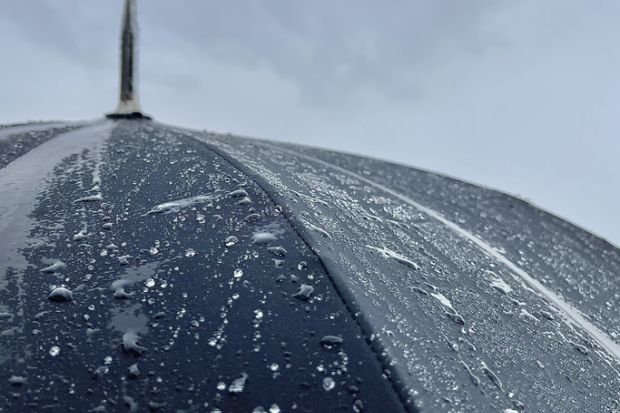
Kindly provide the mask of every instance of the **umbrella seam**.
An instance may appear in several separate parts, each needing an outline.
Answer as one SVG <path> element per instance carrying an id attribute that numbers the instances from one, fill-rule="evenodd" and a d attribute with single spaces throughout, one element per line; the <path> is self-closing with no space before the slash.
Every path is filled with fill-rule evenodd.
<path id="1" fill-rule="evenodd" d="M 350 302 L 345 297 L 341 287 L 335 280 L 333 275 L 326 264 L 321 254 L 317 252 L 300 229 L 296 219 L 286 205 L 283 209 L 283 215 L 289 223 L 291 227 L 308 248 L 315 254 L 342 303 L 364 337 L 366 343 L 384 371 L 388 371 L 387 380 L 395 393 L 404 410 L 410 413 L 417 413 L 417 410 L 412 408 L 403 391 L 398 389 L 405 387 L 402 385 L 398 385 L 394 380 L 394 375 L 398 376 L 397 372 L 390 368 L 389 364 L 378 350 L 373 346 L 371 338 L 353 309 Z M 273 203 L 277 205 L 273 188 L 266 182 L 255 172 L 247 168 L 230 156 L 226 154 L 221 150 L 210 143 L 198 138 L 188 131 L 186 136 L 193 138 L 204 144 L 210 150 L 232 166 L 254 180 L 254 181 L 265 193 L 270 198 Z"/>

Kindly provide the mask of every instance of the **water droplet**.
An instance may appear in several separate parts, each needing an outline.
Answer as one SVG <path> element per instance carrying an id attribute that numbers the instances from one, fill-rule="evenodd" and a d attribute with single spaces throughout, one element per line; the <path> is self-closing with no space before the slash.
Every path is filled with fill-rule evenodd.
<path id="1" fill-rule="evenodd" d="M 280 246 L 276 247 L 270 247 L 269 246 L 268 251 L 275 256 L 280 257 L 285 257 L 287 254 L 287 250 L 283 247 Z"/>
<path id="2" fill-rule="evenodd" d="M 83 229 L 73 236 L 73 240 L 76 241 L 82 240 L 83 239 L 87 237 L 87 230 L 88 229 L 84 228 Z"/>
<path id="3" fill-rule="evenodd" d="M 254 311 L 255 315 L 255 317 L 258 321 L 259 320 L 263 318 L 263 312 L 259 309 L 258 309 Z"/>
<path id="4" fill-rule="evenodd" d="M 242 277 L 243 275 L 243 270 L 239 269 L 235 269 L 233 274 L 235 279 L 238 279 Z"/>
<path id="5" fill-rule="evenodd" d="M 483 371 L 492 382 L 495 385 L 502 391 L 504 390 L 503 387 L 501 380 L 498 377 L 484 362 L 481 362 L 482 369 Z"/>
<path id="6" fill-rule="evenodd" d="M 420 271 L 421 267 L 416 263 L 396 252 L 384 247 L 383 248 L 379 248 L 367 245 L 368 248 L 377 252 L 386 259 L 392 259 L 416 271 Z"/>
<path id="7" fill-rule="evenodd" d="M 246 190 L 241 188 L 228 193 L 227 195 L 232 198 L 236 198 L 247 197 L 248 195 L 247 191 Z"/>
<path id="8" fill-rule="evenodd" d="M 103 199 L 102 195 L 101 194 L 97 194 L 95 195 L 85 196 L 74 200 L 73 203 L 84 203 L 102 201 Z"/>
<path id="9" fill-rule="evenodd" d="M 320 344 L 329 349 L 331 349 L 334 347 L 343 343 L 343 339 L 341 337 L 333 335 L 327 335 L 323 337 L 322 337 L 320 341 Z"/>
<path id="10" fill-rule="evenodd" d="M 194 257 L 196 255 L 196 251 L 194 249 L 190 248 L 185 251 L 185 257 Z"/>
<path id="11" fill-rule="evenodd" d="M 297 293 L 292 296 L 294 297 L 304 301 L 308 301 L 314 291 L 314 287 L 310 285 L 305 284 L 301 284 Z"/>
<path id="12" fill-rule="evenodd" d="M 167 202 L 157 205 L 146 214 L 158 214 L 163 213 L 178 212 L 182 209 L 195 205 L 203 203 L 208 203 L 217 199 L 217 197 L 213 195 L 199 195 L 190 198 Z"/>
<path id="13" fill-rule="evenodd" d="M 238 238 L 235 236 L 229 236 L 225 241 L 225 245 L 228 247 L 230 247 L 234 245 L 238 242 Z"/>
<path id="14" fill-rule="evenodd" d="M 146 282 L 145 280 L 145 285 L 149 288 L 151 288 L 155 286 L 155 280 L 152 278 L 147 278 Z"/>
<path id="15" fill-rule="evenodd" d="M 537 317 L 532 314 L 525 309 L 523 307 L 520 312 L 519 317 L 523 319 L 527 320 L 531 322 L 535 322 L 535 323 L 540 321 Z"/>
<path id="16" fill-rule="evenodd" d="M 119 257 L 118 258 L 119 264 L 122 265 L 129 265 L 129 258 L 131 258 L 131 256 L 129 255 L 124 255 Z"/>
<path id="17" fill-rule="evenodd" d="M 254 233 L 252 238 L 252 242 L 256 244 L 262 244 L 272 242 L 276 240 L 276 238 L 275 234 L 268 232 L 256 232 L 258 233 Z"/>
<path id="18" fill-rule="evenodd" d="M 502 279 L 498 278 L 491 282 L 490 286 L 495 289 L 505 294 L 512 292 L 512 288 Z"/>
<path id="19" fill-rule="evenodd" d="M 260 215 L 256 213 L 251 213 L 253 214 L 250 214 L 244 218 L 244 221 L 250 222 L 254 222 L 259 220 L 261 217 Z"/>
<path id="20" fill-rule="evenodd" d="M 20 376 L 12 375 L 8 380 L 11 385 L 15 387 L 19 387 L 26 384 L 27 382 L 27 378 L 22 376 Z"/>
<path id="21" fill-rule="evenodd" d="M 480 381 L 480 380 L 474 373 L 468 365 L 463 361 L 460 362 L 468 373 L 473 384 L 477 386 L 479 385 Z"/>
<path id="22" fill-rule="evenodd" d="M 455 322 L 460 325 L 466 324 L 463 318 L 456 310 L 453 306 L 449 299 L 444 295 L 438 292 L 439 293 L 431 293 L 430 295 L 435 298 L 445 307 L 447 311 L 445 312 L 446 316 L 447 316 Z"/>
<path id="23" fill-rule="evenodd" d="M 549 320 L 553 321 L 555 319 L 553 315 L 548 311 L 543 310 L 539 312 L 543 315 L 543 316 Z M 612 337 L 613 339 L 613 334 L 610 334 Z"/>
<path id="24" fill-rule="evenodd" d="M 281 411 L 281 410 L 277 404 L 274 404 L 270 407 L 269 412 L 270 413 L 280 413 Z"/>
<path id="25" fill-rule="evenodd" d="M 140 372 L 137 364 L 132 364 L 128 369 L 128 374 L 130 378 L 137 378 L 140 374 Z"/>
<path id="26" fill-rule="evenodd" d="M 150 411 L 160 411 L 165 405 L 165 403 L 160 403 L 153 401 L 149 401 L 148 406 Z"/>
<path id="27" fill-rule="evenodd" d="M 53 357 L 57 357 L 60 352 L 60 348 L 57 346 L 52 346 L 49 351 L 49 354 Z"/>
<path id="28" fill-rule="evenodd" d="M 323 380 L 323 387 L 325 391 L 329 391 L 333 389 L 335 386 L 335 381 L 330 377 L 325 377 Z"/>
<path id="29" fill-rule="evenodd" d="M 149 251 L 151 255 L 155 255 L 159 252 L 158 248 L 154 246 L 149 249 Z"/>
<path id="30" fill-rule="evenodd" d="M 274 372 L 279 370 L 279 365 L 276 363 L 272 363 L 271 365 L 270 363 L 269 369 Z"/>
<path id="31" fill-rule="evenodd" d="M 52 273 L 57 272 L 65 268 L 66 268 L 66 264 L 61 261 L 58 261 L 40 270 L 42 272 L 48 273 Z"/>
<path id="32" fill-rule="evenodd" d="M 105 365 L 109 365 L 111 364 L 113 360 L 111 356 L 106 356 L 104 359 L 104 363 Z"/>
<path id="33" fill-rule="evenodd" d="M 138 404 L 133 397 L 126 395 L 122 395 L 122 399 L 125 403 L 129 412 L 134 413 L 138 411 L 139 406 Z"/>
<path id="34" fill-rule="evenodd" d="M 197 214 L 196 219 L 197 222 L 201 224 L 204 224 L 206 221 L 205 216 L 201 214 Z"/>
<path id="35" fill-rule="evenodd" d="M 244 389 L 246 381 L 249 376 L 245 373 L 242 373 L 241 377 L 234 379 L 231 384 L 228 388 L 229 393 L 241 393 Z"/>
<path id="36" fill-rule="evenodd" d="M 300 271 L 305 269 L 309 266 L 308 265 L 306 261 L 300 261 L 297 266 L 298 270 L 300 270 Z"/>
<path id="37" fill-rule="evenodd" d="M 216 387 L 217 387 L 218 390 L 222 391 L 226 390 L 226 384 L 223 382 L 219 382 Z"/>
<path id="38" fill-rule="evenodd" d="M 57 288 L 56 288 L 50 293 L 48 298 L 52 301 L 57 302 L 68 302 L 73 300 L 73 292 L 63 287 L 59 287 Z"/>
<path id="39" fill-rule="evenodd" d="M 321 228 L 307 221 L 303 220 L 303 222 L 307 228 L 317 233 L 323 237 L 327 239 L 331 239 L 331 235 L 328 232 Z"/>
<path id="40" fill-rule="evenodd" d="M 122 344 L 123 348 L 126 352 L 135 356 L 141 355 L 147 349 L 137 344 L 139 337 L 134 331 L 128 331 L 122 335 Z"/>
<path id="41" fill-rule="evenodd" d="M 574 347 L 582 354 L 586 355 L 590 352 L 589 351 L 584 345 L 576 343 L 573 343 Z"/>

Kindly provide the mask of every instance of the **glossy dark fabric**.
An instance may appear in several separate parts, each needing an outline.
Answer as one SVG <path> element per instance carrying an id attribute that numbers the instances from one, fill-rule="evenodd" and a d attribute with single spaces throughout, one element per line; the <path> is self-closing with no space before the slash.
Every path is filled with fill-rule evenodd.
<path id="1" fill-rule="evenodd" d="M 50 181 L 34 204 L 28 244 L 20 250 L 28 264 L 21 278 L 9 267 L 6 289 L 1 292 L 3 337 L 0 343 L 2 396 L 0 407 L 6 411 L 125 411 L 130 410 L 255 412 L 263 411 L 302 411 L 405 411 L 377 358 L 316 257 L 277 208 L 267 192 L 200 142 L 149 123 L 123 122 L 116 125 L 97 153 L 86 151 L 70 155 L 54 168 Z M 73 302 L 54 302 L 47 298 L 53 285 L 62 285 L 73 291 Z M 186 199 L 184 206 L 156 209 L 158 204 Z M 255 233 L 273 233 L 274 240 L 253 242 Z M 312 293 L 296 297 L 303 284 L 312 287 Z M 58 261 L 64 265 L 56 271 L 44 270 Z M 101 194 L 101 200 L 82 199 L 96 194 Z M 131 374 L 134 363 L 139 374 Z"/>
<path id="2" fill-rule="evenodd" d="M 618 408 L 618 360 L 620 252 L 616 247 L 560 219 L 508 195 L 410 167 L 308 147 L 185 130 L 147 121 L 110 121 L 78 125 L 34 146 L 0 169 L 0 229 L 9 236 L 0 241 L 0 383 L 5 382 L 0 410 L 121 411 L 132 410 L 254 412 L 410 411 L 483 412 L 537 411 L 554 412 L 613 411 Z M 47 298 L 52 288 L 62 285 L 72 291 L 73 301 L 59 302 Z"/>

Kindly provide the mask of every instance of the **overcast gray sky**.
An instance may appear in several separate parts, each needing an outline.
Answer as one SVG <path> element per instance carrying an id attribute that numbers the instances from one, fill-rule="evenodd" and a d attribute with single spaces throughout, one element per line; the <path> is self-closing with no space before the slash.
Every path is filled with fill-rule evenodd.
<path id="1" fill-rule="evenodd" d="M 510 1 L 360 0 L 264 1 L 151 0 L 139 2 L 141 34 L 141 98 L 144 110 L 160 120 L 178 125 L 302 143 L 371 155 L 445 173 L 521 196 L 620 245 L 620 161 L 620 2 L 615 0 L 520 0 Z M 116 107 L 119 27 L 122 10 L 122 0 L 0 0 L 0 123 L 47 119 L 92 119 Z"/>

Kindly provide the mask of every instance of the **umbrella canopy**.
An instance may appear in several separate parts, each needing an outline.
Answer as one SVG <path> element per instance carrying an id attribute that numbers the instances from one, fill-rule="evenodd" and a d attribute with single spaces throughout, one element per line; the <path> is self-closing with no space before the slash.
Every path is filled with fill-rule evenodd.
<path id="1" fill-rule="evenodd" d="M 109 412 L 123 411 L 290 412 L 618 412 L 620 383 L 619 250 L 602 239 L 512 196 L 436 174 L 388 162 L 303 146 L 183 129 L 151 121 L 142 111 L 137 97 L 135 0 L 127 0 L 124 10 L 121 55 L 121 84 L 118 109 L 104 120 L 81 123 L 55 122 L 0 126 L 0 384 L 0 412 L 44 411 Z"/>
<path id="2" fill-rule="evenodd" d="M 0 356 L 1 411 L 97 411 L 320 412 L 352 411 L 427 412 L 613 411 L 618 408 L 620 320 L 618 316 L 620 251 L 608 242 L 510 195 L 402 165 L 309 147 L 177 128 L 147 120 L 101 120 L 87 123 L 57 123 L 7 126 L 0 129 Z"/>

